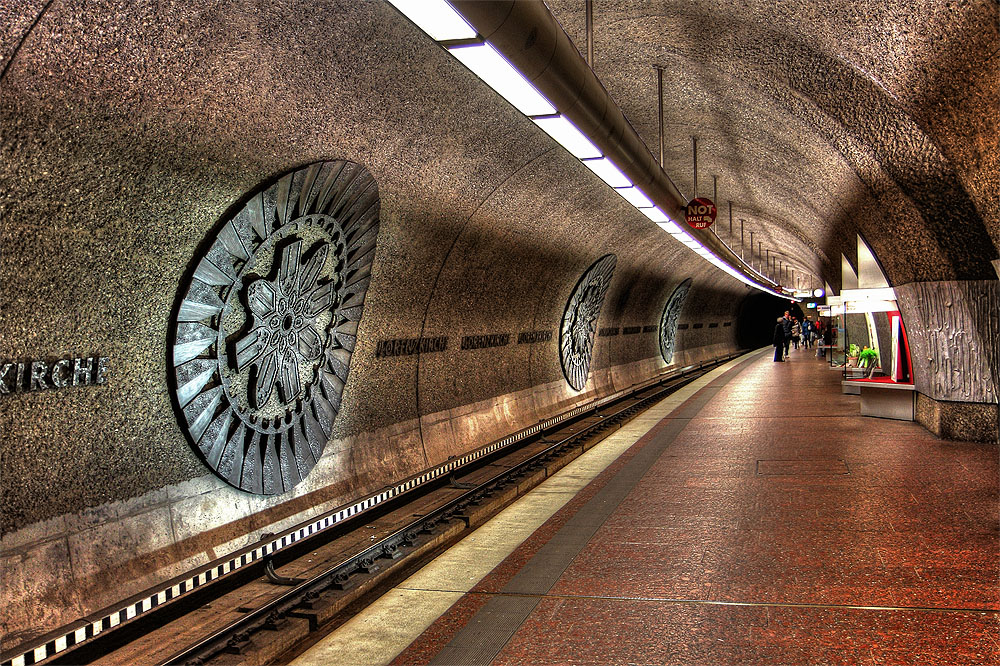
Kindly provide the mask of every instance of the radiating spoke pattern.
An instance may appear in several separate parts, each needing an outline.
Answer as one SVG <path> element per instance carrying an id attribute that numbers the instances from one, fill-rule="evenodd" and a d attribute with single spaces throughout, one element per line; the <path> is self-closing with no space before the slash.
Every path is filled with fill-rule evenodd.
<path id="1" fill-rule="evenodd" d="M 617 260 L 615 255 L 609 254 L 600 258 L 585 271 L 576 286 L 566 306 L 560 332 L 560 349 L 562 368 L 566 378 L 571 387 L 578 391 L 584 390 L 589 374 L 597 323 L 603 302 L 611 281 Z"/>
<path id="2" fill-rule="evenodd" d="M 268 494 L 284 493 L 305 477 L 321 457 L 340 407 L 370 277 L 379 227 L 379 200 L 376 182 L 362 166 L 342 161 L 315 163 L 287 174 L 257 190 L 242 209 L 220 223 L 204 252 L 193 258 L 193 274 L 177 305 L 173 336 L 173 391 L 187 434 L 208 465 L 225 481 L 251 493 Z"/>
<path id="3" fill-rule="evenodd" d="M 659 341 L 661 354 L 664 360 L 668 365 L 672 363 L 676 341 L 678 323 L 682 307 L 691 287 L 692 281 L 689 277 L 677 286 L 665 306 L 660 320 L 659 331 Z"/>

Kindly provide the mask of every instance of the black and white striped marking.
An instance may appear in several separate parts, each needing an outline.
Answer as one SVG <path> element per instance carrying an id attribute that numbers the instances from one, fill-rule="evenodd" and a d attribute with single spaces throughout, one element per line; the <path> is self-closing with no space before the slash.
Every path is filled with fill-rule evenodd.
<path id="1" fill-rule="evenodd" d="M 656 377 L 642 385 L 623 390 L 543 421 L 504 438 L 403 481 L 389 489 L 361 500 L 293 530 L 286 534 L 246 552 L 239 552 L 224 562 L 195 573 L 181 582 L 155 592 L 137 602 L 113 611 L 95 620 L 71 625 L 67 632 L 52 640 L 25 650 L 17 656 L 0 662 L 0 666 L 28 666 L 36 664 L 136 617 L 178 597 L 316 533 L 320 532 L 390 499 L 449 473 L 453 470 L 546 429 L 618 399 L 638 388 L 655 384 L 670 375 L 679 374 L 695 366 L 691 366 Z"/>

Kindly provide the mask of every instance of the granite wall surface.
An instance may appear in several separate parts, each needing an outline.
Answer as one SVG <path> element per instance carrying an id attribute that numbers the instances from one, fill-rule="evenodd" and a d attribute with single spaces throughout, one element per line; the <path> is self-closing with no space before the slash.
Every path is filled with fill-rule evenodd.
<path id="1" fill-rule="evenodd" d="M 1000 414 L 997 403 L 976 403 L 936 400 L 918 392 L 916 396 L 914 419 L 939 437 L 950 440 L 971 441 L 997 444 L 1000 437 Z"/>
<path id="2" fill-rule="evenodd" d="M 959 281 L 910 283 L 896 288 L 899 307 L 908 332 L 914 371 L 914 382 L 918 391 L 933 399 L 955 402 L 997 403 L 997 372 L 1000 347 L 1000 281 Z"/>
<path id="3" fill-rule="evenodd" d="M 653 376 L 664 369 L 653 330 L 675 285 L 690 277 L 694 283 L 681 317 L 675 364 L 685 364 L 736 350 L 733 321 L 747 289 L 674 242 L 400 16 L 382 2 L 224 2 L 209 4 L 69 0 L 19 5 L 4 39 L 0 108 L 0 362 L 103 356 L 111 359 L 108 383 L 0 396 L 3 612 L 0 627 L 5 649 L 281 529 L 546 417 Z M 238 491 L 210 473 L 180 430 L 168 391 L 168 324 L 182 278 L 213 225 L 249 192 L 292 168 L 324 159 L 347 159 L 366 166 L 379 185 L 381 224 L 373 274 L 333 440 L 308 478 L 285 495 L 262 497 Z M 570 390 L 559 365 L 558 330 L 567 300 L 581 273 L 607 252 L 617 255 L 617 267 L 600 316 L 589 382 L 583 392 Z M 380 357 L 380 341 L 448 336 L 444 352 Z M 463 336 L 511 334 L 503 346 L 462 350 Z M 520 332 L 553 331 L 552 339 L 518 344 Z"/>
<path id="4" fill-rule="evenodd" d="M 1000 439 L 1000 423 L 997 411 L 1000 351 L 1000 281 L 919 282 L 896 287 L 898 302 L 910 343 L 915 387 L 918 391 L 916 419 L 938 436 L 949 439 L 996 442 Z"/>

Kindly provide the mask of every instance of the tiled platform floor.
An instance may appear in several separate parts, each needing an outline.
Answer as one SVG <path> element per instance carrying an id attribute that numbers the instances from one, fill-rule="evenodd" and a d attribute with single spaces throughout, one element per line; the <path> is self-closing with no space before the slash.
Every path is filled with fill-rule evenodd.
<path id="1" fill-rule="evenodd" d="M 498 664 L 1000 664 L 1000 548 L 997 446 L 940 441 L 917 424 L 860 417 L 857 397 L 839 393 L 840 375 L 802 350 L 780 365 L 763 355 L 690 399 L 692 416 L 556 579 L 508 640 L 495 636 Z M 535 556 L 643 448 L 663 435 L 654 430 L 547 522 L 395 659 L 394 664 L 448 663 L 456 636 L 470 622 L 487 635 L 499 615 L 476 613 L 505 593 L 515 575 L 540 564 Z"/>

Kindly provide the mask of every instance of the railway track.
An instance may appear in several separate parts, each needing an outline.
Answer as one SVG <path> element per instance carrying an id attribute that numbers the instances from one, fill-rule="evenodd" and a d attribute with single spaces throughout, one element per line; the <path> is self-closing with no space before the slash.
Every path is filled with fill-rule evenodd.
<path id="1" fill-rule="evenodd" d="M 640 412 L 708 370 L 737 356 L 732 355 L 683 369 L 590 409 L 577 410 L 551 427 L 544 428 L 362 512 L 312 536 L 304 538 L 268 556 L 253 559 L 235 571 L 203 585 L 144 614 L 42 661 L 48 664 L 155 664 L 159 665 L 250 664 L 280 663 L 280 656 L 294 651 L 311 637 L 337 626 L 355 607 L 395 584 L 442 550 L 485 521 Z"/>

